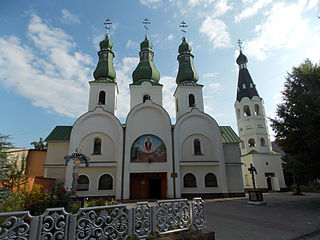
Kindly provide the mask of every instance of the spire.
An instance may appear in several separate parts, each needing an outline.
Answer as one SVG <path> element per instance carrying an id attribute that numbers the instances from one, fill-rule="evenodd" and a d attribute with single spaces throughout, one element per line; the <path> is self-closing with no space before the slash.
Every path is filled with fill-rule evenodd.
<path id="1" fill-rule="evenodd" d="M 140 54 L 140 61 L 138 65 L 132 74 L 133 80 L 133 84 L 137 84 L 138 85 L 145 81 L 149 81 L 150 82 L 154 85 L 158 85 L 159 84 L 160 74 L 156 67 L 155 66 L 153 60 L 154 54 L 152 50 L 152 44 L 148 39 L 147 35 L 146 34 L 144 41 L 141 42 L 139 56 Z"/>
<path id="2" fill-rule="evenodd" d="M 111 23 L 110 19 L 107 19 L 105 25 L 106 23 L 107 34 L 105 35 L 105 39 L 100 42 L 100 51 L 98 52 L 99 60 L 99 61 L 95 70 L 93 74 L 95 81 L 102 82 L 115 82 L 116 80 L 116 74 L 113 66 L 113 62 L 114 54 L 112 50 L 113 50 L 113 44 L 111 40 L 109 38 L 108 31 L 110 28 L 109 26 Z"/>
<path id="3" fill-rule="evenodd" d="M 190 45 L 186 42 L 186 38 L 184 36 L 182 39 L 182 43 L 180 44 L 178 52 L 179 52 L 177 59 L 179 63 L 179 67 L 178 74 L 176 80 L 177 85 L 188 83 L 187 84 L 197 85 L 196 82 L 198 81 L 199 77 L 195 70 L 193 63 L 193 60 L 194 56 L 190 53 L 192 49 Z"/>
<path id="4" fill-rule="evenodd" d="M 240 53 L 237 59 L 236 60 L 237 65 L 238 63 L 239 69 L 238 83 L 237 92 L 237 101 L 239 101 L 240 102 L 242 98 L 247 97 L 251 99 L 254 96 L 260 97 L 253 82 L 249 72 L 247 68 L 247 64 L 248 60 L 246 56 L 242 53 L 241 44 L 240 47 Z"/>

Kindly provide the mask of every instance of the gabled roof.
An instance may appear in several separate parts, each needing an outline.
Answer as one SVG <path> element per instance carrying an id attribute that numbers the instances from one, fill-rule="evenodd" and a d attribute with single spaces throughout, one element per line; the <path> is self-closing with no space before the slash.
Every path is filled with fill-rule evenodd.
<path id="1" fill-rule="evenodd" d="M 68 142 L 70 138 L 71 131 L 73 126 L 56 126 L 54 129 L 45 140 L 45 141 L 49 142 L 53 142 L 57 141 L 62 142 L 60 141 L 67 142 Z"/>
<path id="2" fill-rule="evenodd" d="M 219 126 L 220 132 L 221 130 L 222 139 L 222 143 L 237 143 L 241 142 L 241 140 L 238 136 L 233 130 L 230 126 Z"/>

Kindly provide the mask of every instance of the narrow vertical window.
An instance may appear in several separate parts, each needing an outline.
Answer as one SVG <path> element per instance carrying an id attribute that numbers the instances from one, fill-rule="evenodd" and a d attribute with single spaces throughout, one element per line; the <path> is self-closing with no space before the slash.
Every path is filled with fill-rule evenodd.
<path id="1" fill-rule="evenodd" d="M 243 107 L 244 115 L 245 116 L 251 116 L 251 114 L 250 109 L 248 105 L 246 105 Z"/>
<path id="2" fill-rule="evenodd" d="M 201 155 L 201 149 L 200 140 L 199 139 L 195 139 L 193 143 L 194 147 L 194 155 Z"/>
<path id="3" fill-rule="evenodd" d="M 261 146 L 265 146 L 265 139 L 264 138 L 260 138 L 260 142 Z"/>
<path id="4" fill-rule="evenodd" d="M 189 94 L 189 107 L 195 107 L 195 99 L 193 94 Z"/>
<path id="5" fill-rule="evenodd" d="M 150 100 L 151 99 L 149 95 L 147 95 L 147 94 L 143 96 L 143 102 L 147 101 L 145 100 Z"/>
<path id="6" fill-rule="evenodd" d="M 257 104 L 255 104 L 255 115 L 260 115 L 259 105 Z"/>
<path id="7" fill-rule="evenodd" d="M 98 155 L 102 154 L 101 153 L 101 139 L 98 138 L 94 140 L 94 145 L 93 154 Z"/>
<path id="8" fill-rule="evenodd" d="M 105 105 L 105 101 L 106 95 L 105 91 L 100 91 L 99 95 L 99 99 L 98 104 L 100 104 Z"/>

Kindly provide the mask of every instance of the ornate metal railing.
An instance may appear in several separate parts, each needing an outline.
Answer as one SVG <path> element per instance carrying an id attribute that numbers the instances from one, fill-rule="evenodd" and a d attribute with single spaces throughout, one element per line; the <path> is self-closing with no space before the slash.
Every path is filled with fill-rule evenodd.
<path id="1" fill-rule="evenodd" d="M 99 207 L 80 208 L 76 214 L 68 213 L 62 208 L 52 208 L 48 209 L 42 214 L 38 216 L 31 216 L 29 211 L 18 212 L 0 213 L 0 239 L 19 239 L 23 240 L 52 239 L 66 239 L 71 240 L 80 239 L 127 239 L 133 235 L 138 239 L 147 239 L 153 234 L 159 235 L 188 230 L 192 225 L 194 229 L 199 230 L 204 226 L 205 217 L 204 208 L 204 201 L 200 198 L 194 198 L 192 202 L 188 202 L 187 199 L 164 200 L 160 200 L 156 202 L 155 206 L 150 206 L 148 202 L 137 202 L 133 208 L 128 209 L 126 205 L 114 205 Z"/>

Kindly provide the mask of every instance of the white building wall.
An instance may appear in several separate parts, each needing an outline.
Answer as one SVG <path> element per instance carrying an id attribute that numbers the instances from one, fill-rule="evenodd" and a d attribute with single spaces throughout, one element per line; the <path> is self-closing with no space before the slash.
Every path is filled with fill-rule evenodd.
<path id="1" fill-rule="evenodd" d="M 229 193 L 243 193 L 244 191 L 242 172 L 241 155 L 239 145 L 238 143 L 229 143 L 227 144 L 223 144 L 224 155 L 225 159 L 226 167 L 226 174 L 228 181 L 228 185 Z"/>
<path id="2" fill-rule="evenodd" d="M 168 198 L 174 198 L 173 181 L 170 174 L 173 172 L 172 153 L 171 121 L 167 112 L 160 106 L 155 104 L 148 99 L 145 103 L 138 105 L 129 112 L 126 123 L 125 149 L 124 176 L 124 184 L 123 199 L 130 199 L 130 173 L 157 172 L 167 172 L 167 190 Z M 166 147 L 167 153 L 167 162 L 157 162 L 145 163 L 131 162 L 131 146 L 137 138 L 146 134 L 151 134 L 156 136 L 162 140 Z"/>
<path id="3" fill-rule="evenodd" d="M 201 111 L 204 112 L 203 100 L 203 96 L 202 91 L 203 86 L 180 86 L 178 85 L 176 89 L 174 94 L 175 100 L 176 115 L 176 119 L 178 119 L 183 115 L 186 113 L 190 112 L 193 108 L 197 108 Z M 195 99 L 195 106 L 190 108 L 189 103 L 189 94 L 193 94 Z"/>
<path id="4" fill-rule="evenodd" d="M 79 170 L 79 176 L 82 175 L 86 175 L 89 179 L 89 190 L 87 191 L 77 191 L 77 195 L 80 197 L 87 197 L 106 196 L 115 196 L 116 194 L 116 185 L 118 180 L 119 182 L 119 179 L 117 179 L 117 168 L 115 167 L 100 167 L 94 166 L 87 168 L 83 166 Z M 112 177 L 113 181 L 113 189 L 109 190 L 98 190 L 99 182 L 100 177 L 105 174 L 109 174 Z"/>
<path id="5" fill-rule="evenodd" d="M 145 95 L 149 95 L 152 102 L 161 106 L 162 106 L 162 85 L 153 85 L 149 82 L 145 81 L 140 85 L 129 85 L 130 89 L 130 109 L 132 109 L 136 106 L 142 103 L 143 103 L 143 96 Z"/>
<path id="6" fill-rule="evenodd" d="M 78 149 L 83 153 L 90 158 L 89 168 L 93 168 L 96 163 L 101 167 L 116 167 L 116 179 L 121 179 L 122 173 L 122 161 L 123 139 L 123 129 L 118 119 L 112 114 L 105 111 L 102 107 L 98 107 L 93 111 L 91 111 L 81 116 L 75 123 L 71 132 L 68 153 L 69 154 Z M 93 155 L 93 147 L 94 139 L 98 137 L 101 138 L 102 142 L 101 149 L 102 150 L 101 155 Z M 66 170 L 66 180 L 65 185 L 67 189 L 70 189 L 72 184 L 72 163 L 70 163 Z M 117 199 L 121 199 L 121 181 L 117 181 L 115 187 L 115 194 Z M 84 164 L 80 165 L 84 167 Z"/>
<path id="7" fill-rule="evenodd" d="M 266 153 L 271 150 L 271 146 L 269 133 L 267 125 L 266 117 L 264 108 L 264 104 L 262 99 L 256 96 L 251 99 L 246 97 L 241 99 L 241 102 L 236 101 L 235 106 L 239 136 L 243 142 L 241 146 L 241 151 L 242 155 L 248 154 L 251 150 L 255 150 L 262 153 Z M 244 109 L 245 106 L 248 106 L 250 110 L 251 116 L 245 116 Z M 255 146 L 249 147 L 249 139 L 253 138 L 255 142 Z M 257 105 L 259 109 L 259 113 L 257 116 L 255 113 L 255 105 Z M 262 137 L 266 143 L 262 147 L 260 140 Z"/>
<path id="8" fill-rule="evenodd" d="M 68 150 L 69 146 L 68 142 L 58 142 L 60 143 L 54 142 L 48 142 L 48 146 L 47 153 L 46 162 L 44 166 L 44 177 L 52 178 L 56 178 L 62 181 L 65 177 L 65 161 L 64 157 L 68 154 Z"/>
<path id="9" fill-rule="evenodd" d="M 221 180 L 221 172 L 219 168 L 219 166 L 212 166 L 208 165 L 206 166 L 181 166 L 180 169 L 180 178 L 181 176 L 180 183 L 181 193 L 184 194 L 205 193 L 219 193 L 223 192 L 223 190 Z M 196 180 L 197 187 L 184 187 L 183 183 L 183 179 L 184 177 L 187 173 L 191 173 L 195 176 Z M 205 187 L 205 175 L 209 173 L 214 173 L 217 178 L 217 187 Z"/>
<path id="10" fill-rule="evenodd" d="M 119 91 L 118 92 L 118 87 L 116 83 L 105 83 L 93 82 L 89 82 L 90 86 L 89 101 L 88 111 L 93 111 L 97 106 L 101 106 L 104 110 L 113 114 L 116 115 L 117 111 L 117 98 Z M 99 95 L 100 91 L 105 91 L 106 95 L 105 104 L 99 104 Z"/>
<path id="11" fill-rule="evenodd" d="M 178 175 L 178 180 L 183 181 L 182 170 L 187 163 L 195 168 L 195 169 L 202 165 L 206 166 L 211 165 L 218 165 L 214 167 L 217 168 L 219 173 L 217 176 L 219 184 L 219 189 L 220 193 L 228 193 L 227 178 L 226 179 L 225 163 L 220 130 L 216 122 L 208 115 L 195 108 L 193 108 L 191 112 L 180 117 L 175 125 L 174 136 L 176 171 Z M 204 140 L 204 151 L 204 156 L 198 155 L 197 156 L 184 154 L 185 151 L 190 153 L 190 140 L 197 136 L 200 137 Z M 183 193 L 184 189 L 177 189 L 178 194 Z M 206 189 L 198 189 L 199 194 L 202 191 L 206 192 Z M 183 182 L 176 186 L 182 186 Z"/>
<path id="12" fill-rule="evenodd" d="M 281 164 L 281 158 L 279 154 L 262 154 L 257 153 L 253 154 L 249 154 L 241 158 L 243 165 L 242 169 L 243 173 L 244 188 L 253 188 L 252 177 L 248 169 L 251 163 L 256 168 L 257 172 L 255 175 L 256 188 L 261 189 L 268 189 L 267 182 L 267 178 L 264 173 L 274 173 L 274 177 L 271 177 L 272 181 L 272 190 L 279 191 L 282 189 L 286 188 L 284 177 Z"/>

